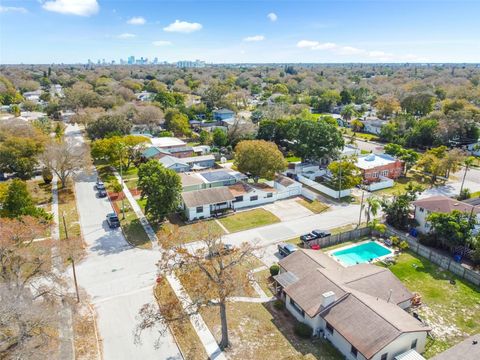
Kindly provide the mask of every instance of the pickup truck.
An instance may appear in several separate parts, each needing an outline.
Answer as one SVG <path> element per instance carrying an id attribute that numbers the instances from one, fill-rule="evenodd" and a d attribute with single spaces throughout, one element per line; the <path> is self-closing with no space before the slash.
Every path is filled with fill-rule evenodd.
<path id="1" fill-rule="evenodd" d="M 291 244 L 281 243 L 279 244 L 278 245 L 278 250 L 280 254 L 280 255 L 284 257 L 289 255 L 298 250 L 298 249 L 295 245 Z"/>
<path id="2" fill-rule="evenodd" d="M 306 242 L 320 238 L 323 238 L 331 235 L 331 233 L 327 231 L 323 230 L 320 230 L 316 229 L 309 233 L 304 235 L 300 236 L 300 239 L 304 242 Z"/>

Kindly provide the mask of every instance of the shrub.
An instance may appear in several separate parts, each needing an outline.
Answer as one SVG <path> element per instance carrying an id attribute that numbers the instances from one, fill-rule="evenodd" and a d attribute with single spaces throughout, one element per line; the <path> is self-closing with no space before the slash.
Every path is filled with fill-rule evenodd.
<path id="1" fill-rule="evenodd" d="M 391 236 L 390 239 L 392 243 L 393 246 L 399 246 L 400 242 L 400 238 L 399 240 L 398 236 Z"/>
<path id="2" fill-rule="evenodd" d="M 283 301 L 279 300 L 276 300 L 273 305 L 276 310 L 283 310 L 285 309 L 285 305 Z"/>
<path id="3" fill-rule="evenodd" d="M 401 241 L 398 246 L 400 249 L 400 250 L 404 251 L 408 249 L 409 247 L 409 246 L 408 242 L 404 240 L 405 241 Z"/>
<path id="4" fill-rule="evenodd" d="M 295 325 L 294 329 L 294 333 L 299 337 L 304 338 L 309 338 L 312 336 L 313 330 L 309 325 L 299 322 Z"/>
<path id="5" fill-rule="evenodd" d="M 123 188 L 119 181 L 115 179 L 114 180 L 113 182 L 112 180 L 112 186 L 111 184 L 113 192 L 118 193 L 120 193 L 123 189 Z"/>
<path id="6" fill-rule="evenodd" d="M 159 137 L 172 137 L 174 136 L 173 132 L 169 131 L 162 131 L 159 133 Z"/>
<path id="7" fill-rule="evenodd" d="M 436 247 L 437 245 L 437 241 L 436 237 L 432 234 L 420 234 L 418 238 L 420 244 L 431 247 Z"/>
<path id="8" fill-rule="evenodd" d="M 274 264 L 269 268 L 271 276 L 274 276 L 278 274 L 280 269 L 279 265 L 278 264 Z"/>
<path id="9" fill-rule="evenodd" d="M 53 179 L 53 175 L 50 169 L 46 168 L 43 168 L 42 171 L 42 176 L 45 184 L 50 184 Z"/>

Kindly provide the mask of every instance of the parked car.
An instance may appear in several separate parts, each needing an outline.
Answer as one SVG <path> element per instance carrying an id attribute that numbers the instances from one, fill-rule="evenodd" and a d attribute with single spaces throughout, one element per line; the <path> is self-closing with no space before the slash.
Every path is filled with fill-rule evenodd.
<path id="1" fill-rule="evenodd" d="M 95 189 L 98 190 L 104 190 L 106 189 L 104 183 L 102 181 L 98 180 L 97 181 L 95 185 Z"/>
<path id="2" fill-rule="evenodd" d="M 114 213 L 108 213 L 106 217 L 107 222 L 110 228 L 117 228 L 120 226 L 120 222 L 117 215 Z"/>
<path id="3" fill-rule="evenodd" d="M 105 189 L 99 189 L 97 193 L 98 193 L 98 197 L 101 198 L 105 198 L 107 195 L 107 193 Z"/>
<path id="4" fill-rule="evenodd" d="M 292 244 L 281 243 L 279 244 L 278 245 L 278 250 L 280 254 L 280 255 L 284 257 L 289 255 L 298 250 L 297 246 L 296 246 Z"/>
<path id="5" fill-rule="evenodd" d="M 319 230 L 318 229 L 314 230 L 310 233 L 300 236 L 300 239 L 304 242 L 306 242 L 320 238 L 323 238 L 331 235 L 331 233 L 327 231 L 323 230 Z"/>
<path id="6" fill-rule="evenodd" d="M 222 256 L 223 255 L 228 254 L 234 250 L 234 246 L 231 244 L 223 244 Z M 212 250 L 206 257 L 209 258 L 221 255 L 219 249 L 214 249 L 216 250 Z"/>
<path id="7" fill-rule="evenodd" d="M 325 230 L 320 230 L 316 229 L 312 231 L 312 235 L 313 234 L 319 238 L 323 238 L 329 236 L 331 236 L 331 234 L 330 232 Z"/>

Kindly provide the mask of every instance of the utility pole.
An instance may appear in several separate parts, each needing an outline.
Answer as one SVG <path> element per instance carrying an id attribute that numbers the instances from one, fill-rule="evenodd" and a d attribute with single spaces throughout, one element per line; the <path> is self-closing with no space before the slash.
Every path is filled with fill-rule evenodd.
<path id="1" fill-rule="evenodd" d="M 72 255 L 67 259 L 70 260 L 72 264 L 72 268 L 75 288 L 77 301 L 79 304 L 80 300 L 78 286 L 76 274 L 75 262 L 74 261 L 73 255 Z M 62 214 L 64 228 L 67 242 L 69 239 L 68 232 L 66 224 L 65 213 L 64 211 Z"/>
<path id="2" fill-rule="evenodd" d="M 362 214 L 363 207 L 364 195 L 365 192 L 362 188 L 362 192 L 361 203 L 359 217 L 358 226 L 356 227 L 360 227 Z"/>

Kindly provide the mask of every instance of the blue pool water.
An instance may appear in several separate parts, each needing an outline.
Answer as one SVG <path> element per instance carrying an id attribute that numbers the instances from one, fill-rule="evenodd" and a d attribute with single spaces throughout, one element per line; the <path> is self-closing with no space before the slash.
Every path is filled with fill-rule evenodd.
<path id="1" fill-rule="evenodd" d="M 370 260 L 374 260 L 378 258 L 392 253 L 392 251 L 380 245 L 375 242 L 371 241 L 342 250 L 336 251 L 331 254 L 342 262 L 347 265 L 354 265 L 358 263 L 365 263 Z"/>

